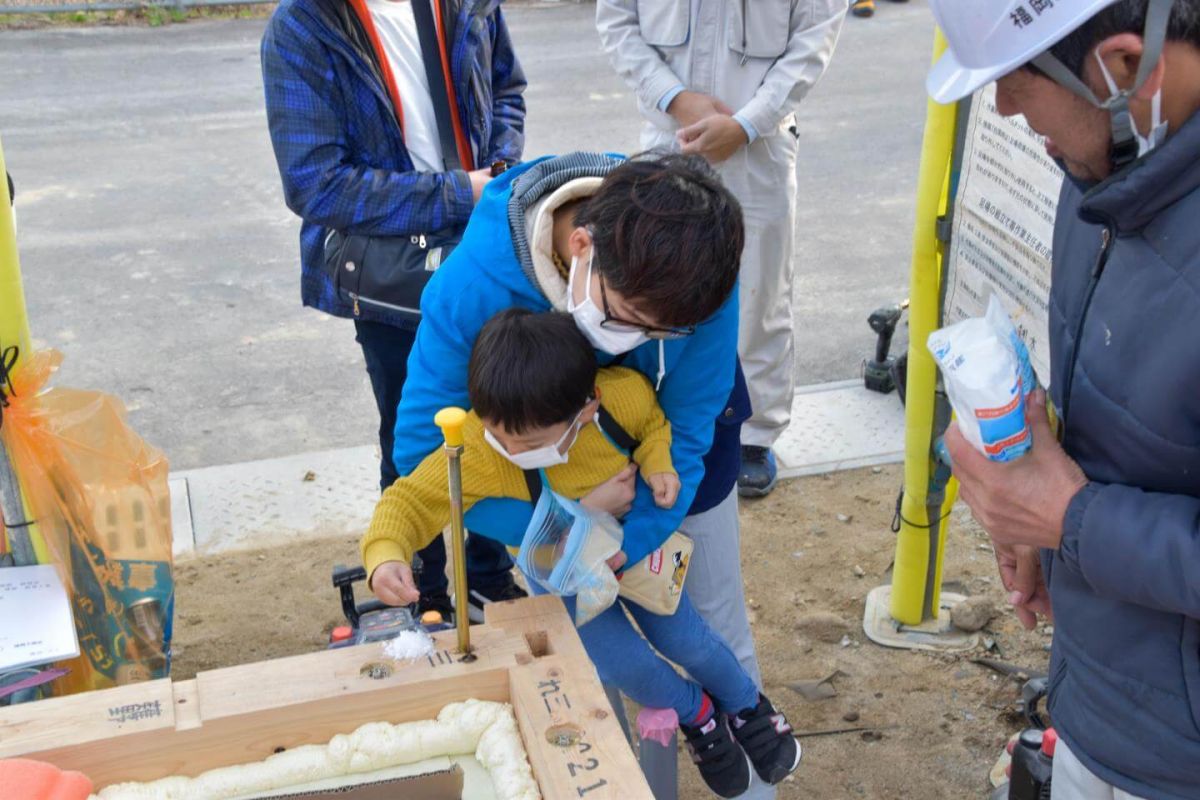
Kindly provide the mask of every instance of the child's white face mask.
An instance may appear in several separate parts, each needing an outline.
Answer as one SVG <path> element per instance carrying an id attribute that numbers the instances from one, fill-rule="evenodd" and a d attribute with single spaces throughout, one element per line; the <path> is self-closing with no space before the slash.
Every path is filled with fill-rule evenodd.
<path id="1" fill-rule="evenodd" d="M 582 427 L 579 423 L 584 410 L 582 408 L 559 439 L 553 444 L 515 454 L 509 453 L 503 444 L 493 436 L 490 430 L 484 428 L 484 437 L 490 446 L 509 461 L 522 470 L 536 470 L 567 463 L 570 449 L 575 442 Z"/>

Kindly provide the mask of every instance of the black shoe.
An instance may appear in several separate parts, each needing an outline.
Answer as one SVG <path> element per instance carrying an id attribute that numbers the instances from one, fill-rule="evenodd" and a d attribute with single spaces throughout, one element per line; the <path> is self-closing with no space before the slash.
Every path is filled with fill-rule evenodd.
<path id="1" fill-rule="evenodd" d="M 748 497 L 763 497 L 770 493 L 777 483 L 777 469 L 774 455 L 769 448 L 744 444 L 741 448 L 741 465 L 737 483 L 739 496 Z"/>
<path id="2" fill-rule="evenodd" d="M 442 621 L 448 623 L 452 621 L 453 607 L 449 596 L 444 589 L 430 594 L 422 594 L 418 601 L 416 609 L 416 616 L 419 621 L 426 612 L 434 611 L 441 615 Z"/>
<path id="3" fill-rule="evenodd" d="M 851 12 L 855 17 L 866 18 L 872 17 L 875 11 L 874 0 L 854 0 L 851 5 Z"/>
<path id="4" fill-rule="evenodd" d="M 798 767 L 802 756 L 802 749 L 784 715 L 773 707 L 769 700 L 760 694 L 758 706 L 738 713 L 730 719 L 733 734 L 750 760 L 760 778 L 766 783 L 777 784 Z"/>
<path id="5" fill-rule="evenodd" d="M 494 589 L 490 588 L 482 591 L 474 589 L 468 590 L 468 616 L 471 623 L 483 623 L 485 618 L 484 608 L 488 603 L 520 599 L 528 596 L 527 592 L 522 589 L 510 579 L 508 583 Z M 455 603 L 457 607 L 457 597 Z"/>
<path id="6" fill-rule="evenodd" d="M 686 746 L 704 781 L 711 791 L 721 797 L 728 798 L 738 797 L 749 789 L 751 782 L 750 764 L 746 754 L 738 744 L 730 730 L 728 717 L 723 712 L 715 712 L 708 722 L 701 726 L 695 727 L 681 724 L 680 728 L 684 735 Z"/>

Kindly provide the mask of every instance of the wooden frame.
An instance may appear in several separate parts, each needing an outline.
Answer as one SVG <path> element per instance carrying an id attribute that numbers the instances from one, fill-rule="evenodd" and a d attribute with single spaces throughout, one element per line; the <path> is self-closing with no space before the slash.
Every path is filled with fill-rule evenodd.
<path id="1" fill-rule="evenodd" d="M 370 721 L 402 722 L 434 718 L 445 704 L 470 698 L 511 703 L 535 778 L 546 800 L 616 798 L 623 800 L 651 800 L 651 792 L 561 601 L 545 596 L 488 605 L 486 624 L 470 629 L 477 660 L 464 664 L 455 651 L 455 631 L 435 633 L 436 653 L 419 661 L 400 665 L 385 657 L 379 643 L 203 672 L 190 681 L 160 680 L 0 709 L 0 757 L 26 756 L 85 773 L 100 787 L 123 781 L 148 781 L 175 774 L 194 775 L 216 767 L 261 760 L 282 749 L 321 743 Z"/>

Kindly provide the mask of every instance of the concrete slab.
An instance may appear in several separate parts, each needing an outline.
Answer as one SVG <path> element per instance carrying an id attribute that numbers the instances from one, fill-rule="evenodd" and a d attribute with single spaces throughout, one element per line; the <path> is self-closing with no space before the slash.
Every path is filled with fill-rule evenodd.
<path id="1" fill-rule="evenodd" d="M 895 393 L 884 395 L 866 390 L 861 380 L 850 380 L 798 388 L 793 407 L 791 425 L 775 445 L 780 477 L 788 478 L 903 461 L 904 444 L 904 409 Z"/>
<path id="2" fill-rule="evenodd" d="M 174 479 L 186 481 L 194 533 L 194 551 L 205 554 L 238 548 L 264 546 L 302 537 L 359 535 L 367 527 L 378 495 L 379 456 L 376 446 L 365 446 L 177 472 Z"/>
<path id="3" fill-rule="evenodd" d="M 192 554 L 195 549 L 194 531 L 187 479 L 175 477 L 169 481 L 169 489 L 171 510 L 173 549 L 173 557 L 177 559 Z"/>
<path id="4" fill-rule="evenodd" d="M 176 531 L 188 526 L 195 553 L 206 554 L 232 549 L 263 546 L 306 537 L 359 535 L 368 525 L 378 493 L 378 449 L 372 446 L 304 453 L 287 457 L 183 471 L 172 475 L 172 499 L 181 503 L 176 515 Z M 866 391 L 858 380 L 808 386 L 798 390 L 793 409 L 793 425 L 777 445 L 781 476 L 787 478 L 893 462 L 903 460 L 903 408 L 894 394 L 886 396 Z"/>

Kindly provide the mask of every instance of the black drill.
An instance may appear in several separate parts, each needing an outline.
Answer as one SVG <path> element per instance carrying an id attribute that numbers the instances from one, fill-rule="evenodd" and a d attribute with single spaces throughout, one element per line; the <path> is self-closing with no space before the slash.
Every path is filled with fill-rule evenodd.
<path id="1" fill-rule="evenodd" d="M 896 359 L 889 356 L 892 339 L 904 311 L 908 306 L 908 299 L 900 303 L 879 308 L 868 317 L 868 323 L 877 336 L 874 359 L 864 362 L 864 382 L 867 389 L 886 394 L 896 388 L 897 384 L 893 373 Z"/>

